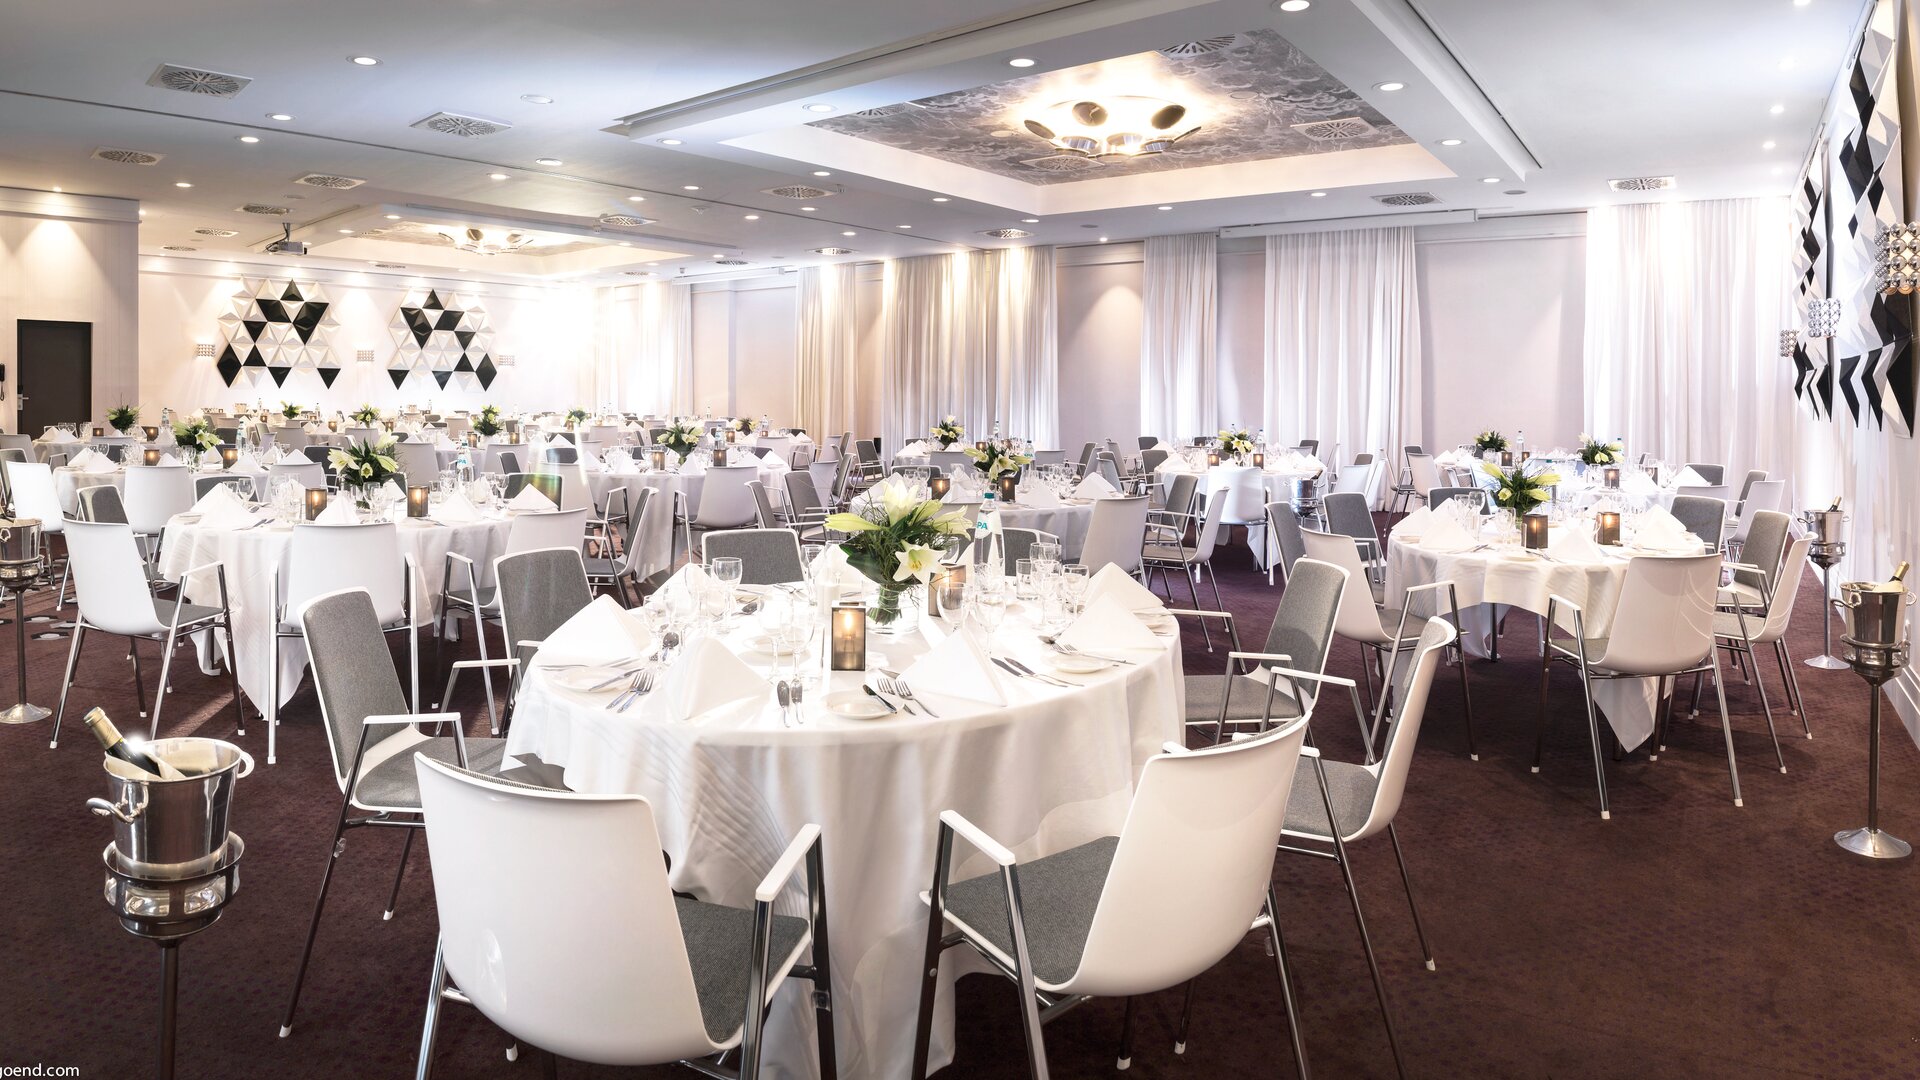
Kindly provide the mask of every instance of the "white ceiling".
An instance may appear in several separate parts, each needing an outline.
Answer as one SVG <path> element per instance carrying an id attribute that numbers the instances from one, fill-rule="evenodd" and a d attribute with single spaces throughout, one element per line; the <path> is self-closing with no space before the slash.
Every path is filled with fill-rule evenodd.
<path id="1" fill-rule="evenodd" d="M 1384 214 L 1374 194 L 1429 190 L 1448 208 L 1507 214 L 1578 208 L 1614 200 L 1607 178 L 1673 173 L 1683 199 L 1786 193 L 1866 3 L 1862 0 L 1315 0 L 1305 13 L 1280 13 L 1265 0 L 963 0 L 843 0 L 617 4 L 594 0 L 310 3 L 180 0 L 160 10 L 126 0 L 0 1 L 0 185 L 140 199 L 144 253 L 193 245 L 191 258 L 234 256 L 279 235 L 278 219 L 237 212 L 248 201 L 286 206 L 316 265 L 361 266 L 382 258 L 506 279 L 633 281 L 623 271 L 714 274 L 716 256 L 747 260 L 744 273 L 823 260 L 810 249 L 841 245 L 873 259 L 996 244 L 981 232 L 1016 225 L 1036 234 L 1024 243 L 1083 243 L 1251 224 Z M 807 128 L 809 103 L 831 104 L 840 113 L 1008 81 L 1213 35 L 1273 28 L 1415 141 L 1392 161 L 1333 154 L 1309 170 L 1296 159 L 1253 164 L 1227 181 L 1074 193 L 1079 184 L 1029 185 L 930 157 Z M 600 250 L 516 263 L 358 237 L 394 215 L 439 224 L 523 225 L 581 238 Z M 165 61 L 251 77 L 234 99 L 203 98 L 146 85 Z M 470 140 L 408 126 L 441 109 L 511 123 L 512 131 Z M 164 154 L 157 166 L 128 166 L 90 159 L 100 145 Z M 317 170 L 366 180 L 348 191 L 301 187 L 292 178 Z M 802 203 L 761 192 L 799 182 L 834 192 Z M 609 212 L 655 219 L 639 229 L 598 226 Z M 194 235 L 202 226 L 237 230 L 231 239 Z"/>

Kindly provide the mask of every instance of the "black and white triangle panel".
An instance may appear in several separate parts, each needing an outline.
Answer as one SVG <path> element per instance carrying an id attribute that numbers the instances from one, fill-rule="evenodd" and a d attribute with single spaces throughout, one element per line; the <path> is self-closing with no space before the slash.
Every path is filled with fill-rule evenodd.
<path id="1" fill-rule="evenodd" d="M 322 289 L 313 282 L 244 279 L 242 289 L 230 300 L 230 311 L 219 317 L 223 339 L 215 369 L 229 387 L 243 380 L 256 387 L 270 379 L 275 387 L 283 386 L 291 372 L 303 370 L 316 372 L 325 386 L 331 387 L 340 372 L 327 341 L 338 324 Z"/>
<path id="2" fill-rule="evenodd" d="M 485 308 L 457 294 L 426 290 L 409 294 L 389 325 L 397 347 L 389 373 L 396 390 L 409 380 L 430 381 L 443 390 L 452 385 L 462 389 L 489 389 L 498 373 L 493 356 L 493 335 Z"/>

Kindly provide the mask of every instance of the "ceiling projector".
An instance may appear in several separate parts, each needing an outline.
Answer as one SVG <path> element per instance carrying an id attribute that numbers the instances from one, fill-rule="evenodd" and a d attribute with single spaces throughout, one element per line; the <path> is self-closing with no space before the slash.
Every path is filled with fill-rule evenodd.
<path id="1" fill-rule="evenodd" d="M 264 249 L 265 253 L 301 256 L 308 254 L 308 246 L 305 242 L 293 240 L 291 236 L 291 222 L 282 222 L 283 236 L 280 240 L 269 242 Z"/>

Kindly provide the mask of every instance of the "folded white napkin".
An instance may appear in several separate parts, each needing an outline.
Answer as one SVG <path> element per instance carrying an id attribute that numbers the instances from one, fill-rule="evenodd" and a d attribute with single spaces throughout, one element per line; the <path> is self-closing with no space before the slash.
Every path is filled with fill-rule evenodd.
<path id="1" fill-rule="evenodd" d="M 1665 510 L 1655 507 L 1642 514 L 1637 523 L 1634 544 L 1645 549 L 1665 551 L 1696 550 L 1701 546 L 1699 539 L 1691 535 L 1677 518 Z"/>
<path id="2" fill-rule="evenodd" d="M 1592 537 L 1590 523 L 1580 520 L 1550 531 L 1548 552 L 1553 558 L 1564 562 L 1591 563 L 1603 561 L 1606 557 Z"/>
<path id="3" fill-rule="evenodd" d="M 1088 475 L 1076 486 L 1073 493 L 1076 497 L 1084 499 L 1097 499 L 1113 497 L 1119 494 L 1105 478 L 1096 473 Z"/>
<path id="4" fill-rule="evenodd" d="M 189 512 L 200 515 L 200 525 L 210 528 L 225 528 L 248 524 L 253 520 L 251 511 L 239 497 L 224 483 L 213 487 L 190 508 Z"/>
<path id="5" fill-rule="evenodd" d="M 902 446 L 898 453 L 903 456 L 914 457 L 923 457 L 928 455 L 933 449 L 930 444 L 922 440 L 914 440 Z"/>
<path id="6" fill-rule="evenodd" d="M 170 452 L 162 454 L 158 460 L 158 465 L 179 465 L 180 461 Z"/>
<path id="7" fill-rule="evenodd" d="M 1193 471 L 1191 464 L 1180 454 L 1176 452 L 1171 454 L 1155 471 L 1174 472 L 1189 472 Z"/>
<path id="8" fill-rule="evenodd" d="M 406 493 L 395 480 L 389 479 L 383 483 L 382 489 L 396 499 L 403 500 L 406 498 Z"/>
<path id="9" fill-rule="evenodd" d="M 1056 508 L 1063 505 L 1061 500 L 1051 489 L 1036 483 L 1023 486 L 1019 489 L 1017 500 L 1022 505 L 1033 508 Z"/>
<path id="10" fill-rule="evenodd" d="M 1087 587 L 1085 602 L 1090 610 L 1094 602 L 1101 599 L 1111 599 L 1128 611 L 1159 611 L 1165 607 L 1162 599 L 1116 565 L 1109 563 L 1094 574 Z"/>
<path id="11" fill-rule="evenodd" d="M 258 459 L 250 449 L 242 449 L 236 459 L 235 470 L 259 471 L 261 467 Z"/>
<path id="12" fill-rule="evenodd" d="M 999 706 L 1008 704 L 999 668 L 992 663 L 987 649 L 971 628 L 964 628 L 947 636 L 901 674 L 916 695 L 929 694 L 973 700 Z"/>
<path id="13" fill-rule="evenodd" d="M 584 473 L 600 473 L 606 471 L 601 460 L 591 453 L 583 453 L 579 456 L 578 464 Z"/>
<path id="14" fill-rule="evenodd" d="M 1650 497 L 1659 492 L 1659 487 L 1647 474 L 1637 471 L 1625 471 L 1620 479 L 1620 491 L 1637 496 Z M 1604 479 L 1590 470 L 1588 477 L 1596 486 L 1604 484 Z"/>
<path id="15" fill-rule="evenodd" d="M 1476 545 L 1476 538 L 1454 521 L 1450 515 L 1434 514 L 1430 523 L 1422 537 L 1421 546 L 1432 551 L 1450 553 L 1463 551 Z"/>
<path id="16" fill-rule="evenodd" d="M 645 654 L 652 644 L 644 628 L 610 596 L 602 595 L 570 618 L 544 639 L 534 665 L 575 664 L 595 665 L 608 664 Z"/>
<path id="17" fill-rule="evenodd" d="M 813 580 L 832 580 L 843 584 L 850 583 L 850 578 L 859 572 L 852 569 L 842 548 L 837 544 L 826 544 L 813 558 L 810 569 Z"/>
<path id="18" fill-rule="evenodd" d="M 314 524 L 337 525 L 359 524 L 358 511 L 354 501 L 343 493 L 331 499 L 326 508 L 314 520 Z"/>
<path id="19" fill-rule="evenodd" d="M 1097 653 L 1120 649 L 1158 650 L 1161 646 L 1159 640 L 1121 600 L 1110 594 L 1088 600 L 1080 617 L 1059 637 L 1061 642 L 1071 647 Z"/>
<path id="20" fill-rule="evenodd" d="M 1433 512 L 1424 506 L 1417 506 L 1400 521 L 1394 525 L 1390 532 L 1390 536 L 1423 536 L 1432 524 Z"/>
<path id="21" fill-rule="evenodd" d="M 105 454 L 96 454 L 81 467 L 84 472 L 95 475 L 110 473 L 117 471 L 120 467 Z"/>
<path id="22" fill-rule="evenodd" d="M 1690 466 L 1682 468 L 1679 472 L 1670 479 L 1668 486 L 1675 487 L 1692 486 L 1696 487 L 1705 486 L 1711 486 L 1699 473 Z"/>
<path id="23" fill-rule="evenodd" d="M 767 696 L 768 683 L 723 644 L 709 636 L 697 640 L 673 663 L 663 684 L 654 693 L 664 702 L 667 715 L 672 720 L 685 721 L 730 703 Z"/>
<path id="24" fill-rule="evenodd" d="M 471 500 L 463 492 L 454 492 L 445 496 L 437 508 L 430 509 L 430 515 L 433 520 L 449 525 L 471 523 L 477 521 L 479 516 Z"/>
<path id="25" fill-rule="evenodd" d="M 535 487 L 529 486 L 523 488 L 507 504 L 510 509 L 526 511 L 551 511 L 558 509 L 553 502 Z"/>
<path id="26" fill-rule="evenodd" d="M 76 454 L 70 457 L 67 462 L 67 468 L 82 468 L 97 457 L 102 456 L 89 449 L 82 449 Z"/>
<path id="27" fill-rule="evenodd" d="M 1164 439 L 1156 441 L 1152 449 L 1173 453 L 1177 448 L 1168 444 Z"/>

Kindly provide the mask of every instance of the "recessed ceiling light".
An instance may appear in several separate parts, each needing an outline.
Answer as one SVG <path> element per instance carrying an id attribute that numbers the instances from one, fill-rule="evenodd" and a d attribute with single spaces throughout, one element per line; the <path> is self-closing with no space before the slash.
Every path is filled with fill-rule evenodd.
<path id="1" fill-rule="evenodd" d="M 1325 197 L 1328 193 L 1324 191 L 1313 191 L 1309 193 L 1312 198 Z"/>
<path id="2" fill-rule="evenodd" d="M 909 224 L 902 224 L 897 226 L 898 229 L 910 229 L 913 227 Z"/>
<path id="3" fill-rule="evenodd" d="M 799 209 L 804 212 L 814 212 L 818 209 L 816 207 L 808 206 L 804 206 Z"/>
<path id="4" fill-rule="evenodd" d="M 1036 62 L 1034 59 L 1021 57 L 1019 58 L 1013 58 L 1008 60 L 1009 66 L 1020 68 L 1026 68 L 1034 66 Z"/>
<path id="5" fill-rule="evenodd" d="M 268 114 L 268 118 L 275 121 L 284 122 L 292 121 L 295 117 L 291 114 L 279 113 Z"/>
<path id="6" fill-rule="evenodd" d="M 350 57 L 350 61 L 356 65 L 367 67 L 378 65 L 380 62 L 376 57 L 362 55 Z"/>
<path id="7" fill-rule="evenodd" d="M 808 111 L 818 113 L 829 113 L 835 110 L 835 106 L 824 103 L 812 103 L 803 107 Z"/>
<path id="8" fill-rule="evenodd" d="M 1770 107 L 1769 112 L 1773 115 L 1781 115 L 1785 110 L 1784 104 L 1776 103 Z"/>
<path id="9" fill-rule="evenodd" d="M 1295 13 L 1306 10 L 1311 6 L 1310 0 L 1283 0 L 1277 6 L 1279 11 L 1290 13 Z"/>
<path id="10" fill-rule="evenodd" d="M 749 214 L 744 216 L 744 220 L 751 221 L 756 221 L 760 219 L 758 214 Z"/>
<path id="11" fill-rule="evenodd" d="M 658 141 L 661 145 L 668 146 L 676 146 L 683 145 L 683 140 L 675 138 L 664 138 Z"/>
<path id="12" fill-rule="evenodd" d="M 1501 182 L 1501 177 L 1483 177 L 1481 180 L 1482 183 L 1492 184 Z"/>
<path id="13" fill-rule="evenodd" d="M 724 252 L 713 252 L 712 257 L 717 259 L 726 257 Z"/>
<path id="14" fill-rule="evenodd" d="M 1406 84 L 1396 81 L 1389 81 L 1375 84 L 1375 89 L 1385 92 L 1397 92 L 1404 89 Z"/>
<path id="15" fill-rule="evenodd" d="M 521 100 L 529 103 L 545 105 L 554 103 L 554 99 L 549 96 L 537 94 L 524 94 L 520 96 Z"/>
<path id="16" fill-rule="evenodd" d="M 690 191 L 697 191 L 701 190 L 700 185 L 683 185 L 683 190 Z"/>
<path id="17" fill-rule="evenodd" d="M 1463 140 L 1456 138 L 1442 139 L 1438 145 L 1450 147 L 1462 145 Z"/>
<path id="18" fill-rule="evenodd" d="M 1770 139 L 1763 142 L 1762 147 L 1763 150 L 1773 150 L 1777 145 L 1775 141 Z"/>
<path id="19" fill-rule="evenodd" d="M 257 136 L 247 135 L 237 136 L 237 140 L 246 144 L 256 144 L 261 141 Z"/>
<path id="20" fill-rule="evenodd" d="M 496 181 L 502 181 L 509 178 L 508 174 L 496 172 L 489 174 L 489 179 Z"/>
<path id="21" fill-rule="evenodd" d="M 402 215 L 395 214 L 388 214 L 384 216 L 386 220 L 400 220 Z"/>
<path id="22" fill-rule="evenodd" d="M 1156 208 L 1162 211 L 1167 211 L 1173 209 L 1173 206 L 1169 205 L 1161 205 Z"/>
<path id="23" fill-rule="evenodd" d="M 557 167 L 563 165 L 563 160 L 549 157 L 535 158 L 535 164 L 547 167 Z"/>
<path id="24" fill-rule="evenodd" d="M 193 184 L 189 182 L 182 181 L 180 182 L 176 182 L 174 186 L 177 188 L 185 189 L 192 188 Z"/>
<path id="25" fill-rule="evenodd" d="M 1022 218 L 1022 222 L 1026 224 L 1035 224 L 1040 222 L 1040 218 Z"/>
<path id="26" fill-rule="evenodd" d="M 352 235 L 355 231 L 351 229 L 346 229 L 338 229 L 337 232 L 342 235 Z"/>
<path id="27" fill-rule="evenodd" d="M 856 231 L 848 230 L 847 231 L 843 231 L 841 235 L 848 237 L 852 237 L 856 235 Z"/>
<path id="28" fill-rule="evenodd" d="M 1800 7 L 1810 6 L 1811 0 L 1793 0 L 1793 6 Z"/>
<path id="29" fill-rule="evenodd" d="M 56 185 L 50 189 L 55 193 L 62 193 L 63 191 L 62 187 Z M 145 216 L 145 210 L 139 212 L 140 216 Z"/>
<path id="30" fill-rule="evenodd" d="M 813 176 L 822 178 L 832 176 L 831 172 L 826 170 L 816 170 L 812 172 Z"/>
<path id="31" fill-rule="evenodd" d="M 945 203 L 950 201 L 949 197 L 940 196 L 932 197 L 932 201 L 936 203 Z"/>
<path id="32" fill-rule="evenodd" d="M 1109 238 L 1105 236 L 1101 236 L 1103 237 L 1099 237 L 1099 243 L 1107 243 Z"/>

